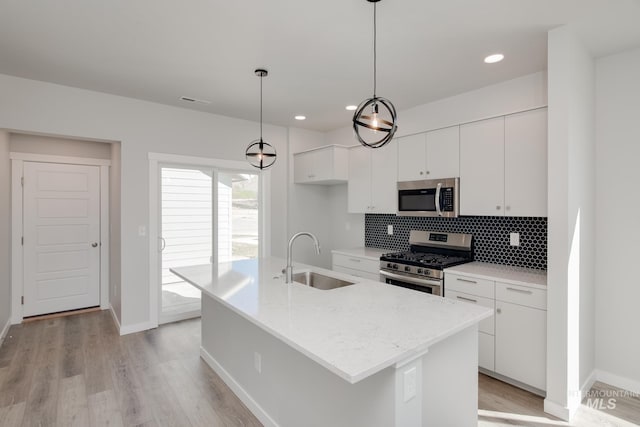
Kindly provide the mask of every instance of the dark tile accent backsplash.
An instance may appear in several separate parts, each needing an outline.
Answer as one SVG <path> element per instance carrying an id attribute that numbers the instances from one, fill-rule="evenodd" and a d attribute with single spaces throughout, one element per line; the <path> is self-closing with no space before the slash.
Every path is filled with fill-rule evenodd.
<path id="1" fill-rule="evenodd" d="M 464 233 L 469 233 L 473 235 L 475 240 L 475 260 L 487 262 L 546 270 L 547 266 L 547 217 L 497 217 L 469 216 L 454 218 L 412 217 L 397 216 L 388 214 L 365 214 L 365 247 L 386 248 L 396 250 L 407 250 L 410 230 L 422 230 Z M 509 246 L 509 232 L 520 232 L 520 246 Z M 393 235 L 387 235 L 387 228 L 389 224 L 393 225 Z"/>

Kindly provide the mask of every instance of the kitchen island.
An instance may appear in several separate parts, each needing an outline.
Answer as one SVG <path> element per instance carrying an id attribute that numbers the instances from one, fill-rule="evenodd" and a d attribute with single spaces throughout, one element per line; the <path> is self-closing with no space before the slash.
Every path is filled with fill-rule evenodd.
<path id="1" fill-rule="evenodd" d="M 352 285 L 329 290 L 321 290 L 298 283 L 286 284 L 281 272 L 286 262 L 278 258 L 263 258 L 228 263 L 174 268 L 173 272 L 202 291 L 202 333 L 201 356 L 266 426 L 412 426 L 477 425 L 477 323 L 493 314 L 489 309 L 314 267 L 297 264 L 294 271 L 312 271 L 356 283 Z"/>

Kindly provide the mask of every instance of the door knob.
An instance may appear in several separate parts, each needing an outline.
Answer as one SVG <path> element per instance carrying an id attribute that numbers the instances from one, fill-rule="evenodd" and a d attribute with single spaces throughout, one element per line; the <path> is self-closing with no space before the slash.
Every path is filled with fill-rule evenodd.
<path id="1" fill-rule="evenodd" d="M 95 248 L 96 247 L 98 246 L 98 243 L 95 242 L 90 245 Z"/>

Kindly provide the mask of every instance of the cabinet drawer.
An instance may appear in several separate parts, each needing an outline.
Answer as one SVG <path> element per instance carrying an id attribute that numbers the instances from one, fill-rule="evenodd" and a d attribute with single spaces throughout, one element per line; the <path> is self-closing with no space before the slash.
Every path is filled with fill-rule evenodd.
<path id="1" fill-rule="evenodd" d="M 543 310 L 546 310 L 546 303 L 547 297 L 546 290 L 537 289 L 518 285 L 514 285 L 506 283 L 496 282 L 496 300 L 503 301 Z"/>
<path id="2" fill-rule="evenodd" d="M 495 311 L 495 300 L 491 298 L 487 298 L 463 293 L 455 291 L 451 291 L 450 289 L 445 289 L 445 297 L 456 300 L 463 301 L 468 303 L 480 305 L 491 309 Z M 483 320 L 479 323 L 479 331 L 493 335 L 494 333 L 494 316 L 493 316 Z"/>
<path id="3" fill-rule="evenodd" d="M 495 369 L 495 336 L 481 332 L 479 332 L 478 336 L 479 342 L 478 340 L 479 354 L 478 363 L 479 367 L 492 371 L 496 370 Z"/>
<path id="4" fill-rule="evenodd" d="M 374 274 L 366 271 L 352 269 L 350 268 L 344 267 L 337 265 L 333 265 L 333 271 L 334 271 L 351 275 L 365 279 L 374 281 L 379 282 L 380 280 L 380 276 L 378 273 Z"/>
<path id="5" fill-rule="evenodd" d="M 373 274 L 378 275 L 380 262 L 378 260 L 374 260 L 352 256 L 342 255 L 344 254 L 333 254 L 332 262 L 333 266 L 340 266 L 356 270 L 359 270 Z"/>
<path id="6" fill-rule="evenodd" d="M 445 272 L 445 294 L 450 290 L 493 299 L 495 294 L 495 289 L 494 281 L 458 275 Z"/>

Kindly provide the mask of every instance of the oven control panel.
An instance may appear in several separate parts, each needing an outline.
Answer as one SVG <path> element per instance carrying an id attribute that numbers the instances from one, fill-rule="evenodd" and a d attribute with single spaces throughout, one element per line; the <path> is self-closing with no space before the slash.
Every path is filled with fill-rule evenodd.
<path id="1" fill-rule="evenodd" d="M 384 270 L 407 274 L 422 276 L 432 278 L 440 279 L 442 276 L 442 271 L 409 265 L 393 263 L 394 262 L 380 261 L 380 268 Z"/>

